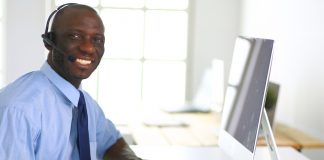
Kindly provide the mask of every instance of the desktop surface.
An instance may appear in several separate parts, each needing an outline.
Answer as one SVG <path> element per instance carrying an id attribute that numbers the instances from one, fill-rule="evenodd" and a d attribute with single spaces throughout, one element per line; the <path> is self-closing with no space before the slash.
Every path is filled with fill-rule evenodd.
<path id="1" fill-rule="evenodd" d="M 137 119 L 133 118 L 130 124 L 117 126 L 121 131 L 123 135 L 128 135 L 133 143 L 128 144 L 134 144 L 148 146 L 182 146 L 203 147 L 218 146 L 218 136 L 221 118 L 221 113 L 217 112 L 211 112 L 209 113 L 184 113 L 168 114 L 164 113 L 160 116 L 185 123 L 188 125 L 184 126 L 180 126 L 160 127 L 160 125 L 154 126 L 149 126 L 145 125 L 140 117 L 146 117 L 140 113 L 137 115 Z M 293 128 L 285 124 L 276 122 L 273 129 L 276 142 L 278 147 L 292 147 L 298 150 L 324 148 L 324 141 L 309 135 L 295 128 Z M 266 144 L 265 139 L 259 136 L 258 146 L 265 146 Z M 159 117 L 159 115 L 155 115 L 153 116 Z"/>
<path id="2" fill-rule="evenodd" d="M 135 145 L 131 146 L 131 147 L 137 155 L 145 160 L 167 160 L 165 159 L 172 160 L 226 160 L 230 158 L 222 152 L 220 148 L 216 147 L 197 147 L 175 146 L 155 146 Z M 310 160 L 303 155 L 299 152 L 290 147 L 278 147 L 279 155 L 282 160 Z M 270 160 L 270 156 L 267 147 L 257 147 L 257 148 L 254 160 Z"/>

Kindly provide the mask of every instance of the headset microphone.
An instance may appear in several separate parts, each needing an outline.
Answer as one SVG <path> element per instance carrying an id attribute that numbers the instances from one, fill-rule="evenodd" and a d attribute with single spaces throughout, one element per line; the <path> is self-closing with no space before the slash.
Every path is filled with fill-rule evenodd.
<path id="1" fill-rule="evenodd" d="M 48 45 L 52 47 L 60 54 L 64 56 L 68 55 L 67 56 L 67 60 L 71 61 L 69 62 L 74 62 L 76 61 L 76 57 L 70 54 L 65 54 L 65 52 L 54 44 L 48 37 L 43 34 L 42 35 L 43 41 Z"/>
<path id="2" fill-rule="evenodd" d="M 67 59 L 71 62 L 75 62 L 76 61 L 76 57 L 72 56 L 73 55 L 68 55 Z"/>

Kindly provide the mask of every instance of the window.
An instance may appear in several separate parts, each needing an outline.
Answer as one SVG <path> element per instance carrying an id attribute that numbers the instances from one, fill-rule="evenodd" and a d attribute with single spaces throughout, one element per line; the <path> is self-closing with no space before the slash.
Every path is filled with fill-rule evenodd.
<path id="1" fill-rule="evenodd" d="M 137 109 L 139 107 L 146 107 L 151 108 L 167 106 L 184 103 L 185 99 L 186 72 L 187 64 L 187 56 L 188 0 L 82 0 L 78 0 L 77 3 L 82 3 L 90 5 L 96 8 L 99 12 L 102 18 L 106 28 L 106 51 L 99 67 L 96 71 L 90 78 L 84 81 L 83 88 L 89 92 L 98 102 L 103 108 L 106 115 L 120 111 L 129 111 Z M 64 0 L 56 0 L 55 5 L 57 6 L 68 2 Z"/>

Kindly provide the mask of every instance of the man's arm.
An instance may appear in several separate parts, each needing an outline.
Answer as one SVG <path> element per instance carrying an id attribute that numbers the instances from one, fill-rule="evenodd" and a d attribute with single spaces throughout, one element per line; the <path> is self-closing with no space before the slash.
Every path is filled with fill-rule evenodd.
<path id="1" fill-rule="evenodd" d="M 30 160 L 35 159 L 35 137 L 37 130 L 34 126 L 29 120 L 30 120 L 23 111 L 14 107 L 8 108 L 0 108 L 0 159 L 11 159 L 9 160 L 18 159 L 23 159 Z M 27 108 L 30 106 L 26 107 Z"/>
<path id="2" fill-rule="evenodd" d="M 130 147 L 129 146 L 125 141 L 123 138 L 119 138 L 116 142 L 116 143 L 111 146 L 106 152 L 104 158 L 106 160 L 141 160 L 141 158 L 137 157 Z"/>

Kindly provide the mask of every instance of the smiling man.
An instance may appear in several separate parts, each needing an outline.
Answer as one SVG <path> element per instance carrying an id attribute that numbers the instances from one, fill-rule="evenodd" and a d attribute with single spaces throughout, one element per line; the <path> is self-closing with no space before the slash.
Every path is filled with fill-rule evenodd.
<path id="1" fill-rule="evenodd" d="M 99 64 L 104 53 L 104 46 L 105 40 L 104 31 L 105 29 L 102 20 L 94 9 L 88 6 L 79 4 L 66 4 L 61 6 L 50 15 L 48 22 L 54 17 L 50 33 L 47 31 L 48 25 L 47 23 L 46 32 L 42 35 L 45 46 L 49 51 L 48 58 L 39 71 L 30 72 L 21 77 L 0 91 L 0 159 L 42 159 L 102 159 L 104 158 L 126 160 L 139 159 L 125 142 L 120 133 L 111 121 L 105 118 L 104 113 L 96 102 L 84 91 L 80 87 L 82 80 L 89 77 Z"/>

